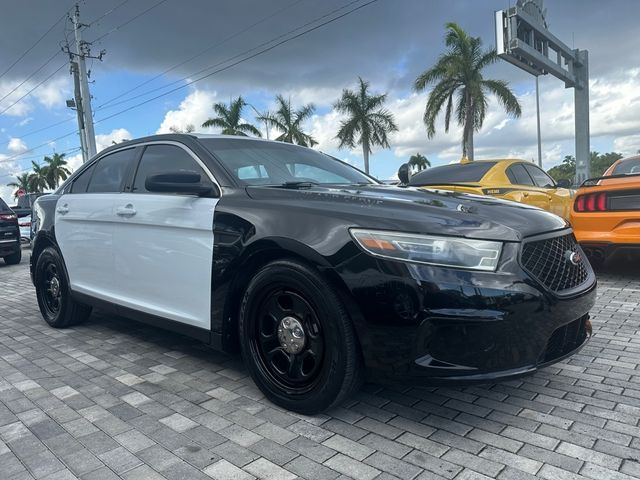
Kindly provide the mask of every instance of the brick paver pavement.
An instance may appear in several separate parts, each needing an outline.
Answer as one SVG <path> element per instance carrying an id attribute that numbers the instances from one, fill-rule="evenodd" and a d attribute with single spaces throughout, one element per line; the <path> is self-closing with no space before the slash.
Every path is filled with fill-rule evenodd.
<path id="1" fill-rule="evenodd" d="M 0 265 L 0 478 L 5 479 L 190 479 L 337 479 L 504 479 L 631 479 L 640 477 L 640 273 L 640 268 L 617 266 L 612 273 L 599 273 L 599 300 L 593 312 L 594 338 L 584 350 L 567 361 L 520 380 L 491 385 L 460 388 L 392 388 L 369 384 L 356 398 L 325 415 L 306 417 L 284 411 L 267 402 L 251 381 L 238 358 L 212 351 L 196 341 L 97 313 L 85 324 L 65 331 L 47 327 L 39 315 L 25 260 L 17 266 Z"/>

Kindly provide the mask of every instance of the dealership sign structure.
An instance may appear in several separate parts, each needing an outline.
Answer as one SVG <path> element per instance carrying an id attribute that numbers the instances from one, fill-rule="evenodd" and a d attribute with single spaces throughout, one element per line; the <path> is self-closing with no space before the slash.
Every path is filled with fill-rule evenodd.
<path id="1" fill-rule="evenodd" d="M 580 184 L 590 176 L 589 105 L 588 62 L 588 54 L 587 50 L 571 49 L 548 30 L 543 7 L 543 0 L 518 0 L 515 6 L 508 9 L 495 12 L 496 28 L 496 50 L 499 56 L 535 76 L 551 74 L 565 83 L 566 88 L 574 88 L 575 116 L 575 135 L 576 183 Z"/>

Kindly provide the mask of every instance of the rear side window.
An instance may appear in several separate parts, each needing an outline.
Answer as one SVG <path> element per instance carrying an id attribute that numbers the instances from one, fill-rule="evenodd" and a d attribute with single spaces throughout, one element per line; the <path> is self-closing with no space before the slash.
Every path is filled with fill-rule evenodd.
<path id="1" fill-rule="evenodd" d="M 551 188 L 555 186 L 555 183 L 552 178 L 539 168 L 533 165 L 524 165 L 525 168 L 530 175 L 533 179 L 535 183 L 538 187 L 547 188 Z"/>
<path id="2" fill-rule="evenodd" d="M 88 186 L 87 192 L 93 193 L 108 192 L 121 192 L 127 173 L 135 158 L 135 148 L 125 150 L 119 151 L 105 156 L 98 161 Z"/>
<path id="3" fill-rule="evenodd" d="M 534 184 L 533 180 L 527 172 L 522 164 L 514 164 L 507 169 L 507 175 L 510 180 L 512 184 L 519 185 L 529 185 L 533 186 Z"/>
<path id="4" fill-rule="evenodd" d="M 161 173 L 185 171 L 183 172 L 194 172 L 201 175 L 201 181 L 206 182 L 208 177 L 193 157 L 182 148 L 175 145 L 151 145 L 146 147 L 136 173 L 134 184 L 133 191 L 137 193 L 142 193 L 147 192 L 145 185 L 145 181 L 148 176 Z"/>
<path id="5" fill-rule="evenodd" d="M 87 191 L 87 188 L 93 172 L 95 168 L 95 163 L 82 172 L 73 182 L 71 188 L 70 193 L 83 193 Z"/>
<path id="6" fill-rule="evenodd" d="M 480 162 L 472 162 L 465 164 L 456 164 L 448 165 L 427 169 L 411 177 L 409 185 L 413 186 L 428 185 L 467 183 L 478 183 L 491 168 L 495 166 L 496 162 L 482 161 Z"/>
<path id="7" fill-rule="evenodd" d="M 619 163 L 614 169 L 612 173 L 613 175 L 626 174 L 640 174 L 640 158 L 631 158 L 633 159 L 624 160 Z"/>
<path id="8" fill-rule="evenodd" d="M 6 212 L 10 211 L 10 210 L 7 204 L 0 198 L 0 212 Z"/>

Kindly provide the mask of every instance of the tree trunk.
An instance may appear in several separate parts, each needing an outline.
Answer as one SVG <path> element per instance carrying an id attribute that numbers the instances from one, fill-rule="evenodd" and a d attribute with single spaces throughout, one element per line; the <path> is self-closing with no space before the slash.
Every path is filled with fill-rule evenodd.
<path id="1" fill-rule="evenodd" d="M 365 173 L 369 175 L 369 147 L 367 139 L 363 139 L 363 153 L 364 165 Z"/>
<path id="2" fill-rule="evenodd" d="M 466 99 L 467 105 L 467 112 L 463 132 L 463 157 L 473 161 L 474 158 L 473 135 L 474 126 L 473 124 L 474 114 L 474 107 L 472 99 L 468 94 Z"/>

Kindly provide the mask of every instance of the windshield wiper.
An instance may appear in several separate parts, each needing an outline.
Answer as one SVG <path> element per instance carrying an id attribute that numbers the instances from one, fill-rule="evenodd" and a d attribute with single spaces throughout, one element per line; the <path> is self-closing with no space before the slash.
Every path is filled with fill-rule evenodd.
<path id="1" fill-rule="evenodd" d="M 302 188 L 310 188 L 318 184 L 317 182 L 305 181 L 288 181 L 276 186 L 293 189 Z"/>

